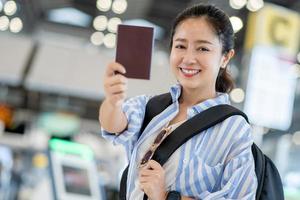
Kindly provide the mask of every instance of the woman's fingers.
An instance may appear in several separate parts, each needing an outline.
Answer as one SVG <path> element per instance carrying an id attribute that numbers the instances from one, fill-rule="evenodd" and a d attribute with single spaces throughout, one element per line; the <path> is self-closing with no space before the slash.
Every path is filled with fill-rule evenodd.
<path id="1" fill-rule="evenodd" d="M 161 174 L 163 175 L 164 174 L 164 170 L 161 165 L 157 162 L 153 160 L 150 160 L 145 167 L 141 169 L 139 173 L 140 173 L 140 176 L 157 176 Z"/>
<path id="2" fill-rule="evenodd" d="M 162 170 L 163 169 L 161 165 L 157 162 L 154 160 L 150 160 L 147 165 L 148 170 L 149 169 L 158 170 Z"/>
<path id="3" fill-rule="evenodd" d="M 106 77 L 104 80 L 104 86 L 107 87 L 114 86 L 112 85 L 119 84 L 127 84 L 128 82 L 127 78 L 124 76 L 120 74 L 115 75 L 110 77 Z"/>
<path id="4" fill-rule="evenodd" d="M 141 176 L 139 179 L 139 180 L 141 184 L 153 181 L 153 178 L 150 176 Z"/>
<path id="5" fill-rule="evenodd" d="M 164 179 L 164 174 L 160 172 L 152 172 L 148 173 L 140 174 L 139 180 L 141 181 L 139 182 L 144 182 L 151 181 L 155 182 L 161 180 L 163 177 Z"/>
<path id="6" fill-rule="evenodd" d="M 112 76 L 116 74 L 117 73 L 125 74 L 126 73 L 126 69 L 120 64 L 116 62 L 112 62 L 110 63 L 109 63 L 107 68 L 106 69 L 106 76 Z"/>
<path id="7" fill-rule="evenodd" d="M 158 174 L 153 173 L 153 174 L 149 176 L 145 176 L 139 177 L 139 184 L 141 189 L 149 198 L 150 199 L 165 199 L 166 195 L 165 182 L 164 176 L 160 176 L 161 171 L 156 171 Z M 160 178 L 155 177 L 158 175 Z M 148 169 L 147 171 L 152 171 Z"/>
<path id="8" fill-rule="evenodd" d="M 127 84 L 123 84 L 119 83 L 118 84 L 114 84 L 110 86 L 109 85 L 106 92 L 110 95 L 122 93 L 127 91 Z"/>
<path id="9" fill-rule="evenodd" d="M 160 182 L 163 178 L 164 180 L 164 170 L 159 163 L 153 160 L 150 160 L 145 168 L 142 168 L 139 173 L 139 179 L 141 183 L 152 182 L 157 183 L 155 182 Z"/>
<path id="10" fill-rule="evenodd" d="M 104 78 L 104 87 L 105 95 L 109 102 L 113 105 L 119 105 L 123 102 L 126 97 L 127 87 L 127 78 L 123 75 L 126 71 L 124 67 L 120 64 L 115 62 L 111 62 L 107 67 L 106 72 Z"/>
<path id="11" fill-rule="evenodd" d="M 163 173 L 161 171 L 150 169 L 144 169 L 140 171 L 140 175 L 141 177 L 146 176 L 156 176 L 161 173 Z"/>

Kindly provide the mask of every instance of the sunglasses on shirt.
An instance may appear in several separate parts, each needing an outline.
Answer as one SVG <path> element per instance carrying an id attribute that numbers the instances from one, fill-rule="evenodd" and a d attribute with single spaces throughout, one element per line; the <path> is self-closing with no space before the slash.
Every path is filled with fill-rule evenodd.
<path id="1" fill-rule="evenodd" d="M 171 126 L 165 126 L 156 137 L 153 143 L 149 149 L 144 155 L 140 163 L 139 168 L 144 168 L 142 167 L 146 166 L 149 161 L 153 156 L 155 151 L 165 138 L 170 134 L 171 130 Z"/>

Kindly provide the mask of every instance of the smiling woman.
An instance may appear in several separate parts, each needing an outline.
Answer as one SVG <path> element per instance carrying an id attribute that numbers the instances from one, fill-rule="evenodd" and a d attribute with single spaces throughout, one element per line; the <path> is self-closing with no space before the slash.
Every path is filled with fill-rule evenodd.
<path id="1" fill-rule="evenodd" d="M 227 54 L 222 54 L 222 44 L 214 30 L 204 17 L 197 18 L 189 18 L 180 23 L 177 27 L 173 37 L 173 44 L 171 49 L 170 64 L 177 79 L 183 87 L 185 92 L 190 89 L 197 90 L 202 94 L 206 91 L 205 97 L 213 97 L 215 94 L 215 87 L 216 79 L 221 68 L 225 68 L 228 62 L 235 52 L 231 49 Z"/>
<path id="2" fill-rule="evenodd" d="M 126 186 L 126 195 L 120 199 L 143 199 L 145 193 L 150 200 L 177 199 L 255 199 L 257 183 L 254 167 L 254 163 L 251 148 L 253 141 L 250 126 L 242 116 L 232 116 L 206 130 L 199 133 L 180 146 L 162 166 L 152 158 L 153 153 L 163 140 L 167 140 L 170 135 L 180 132 L 173 131 L 195 116 L 212 107 L 222 104 L 230 104 L 227 93 L 232 89 L 233 83 L 227 71 L 227 65 L 234 54 L 234 33 L 229 18 L 222 10 L 210 5 L 199 4 L 186 9 L 178 15 L 173 24 L 170 47 L 170 62 L 171 70 L 179 83 L 170 88 L 172 101 L 169 106 L 150 121 L 148 126 L 143 127 L 146 113 L 146 105 L 152 97 L 145 95 L 138 96 L 125 101 L 127 88 L 127 79 L 124 75 L 126 71 L 124 67 L 118 63 L 113 62 L 108 65 L 104 79 L 104 86 L 106 97 L 100 109 L 99 118 L 102 128 L 103 137 L 118 143 L 125 145 L 130 164 L 128 170 L 127 181 L 123 182 Z M 179 134 L 187 134 L 183 132 Z"/>

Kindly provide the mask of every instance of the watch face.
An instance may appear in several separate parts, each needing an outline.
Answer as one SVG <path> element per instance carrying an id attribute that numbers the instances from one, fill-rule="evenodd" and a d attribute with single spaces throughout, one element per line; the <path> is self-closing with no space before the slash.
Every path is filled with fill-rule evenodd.
<path id="1" fill-rule="evenodd" d="M 175 191 L 171 191 L 168 193 L 167 200 L 181 200 L 181 196 L 179 192 Z"/>

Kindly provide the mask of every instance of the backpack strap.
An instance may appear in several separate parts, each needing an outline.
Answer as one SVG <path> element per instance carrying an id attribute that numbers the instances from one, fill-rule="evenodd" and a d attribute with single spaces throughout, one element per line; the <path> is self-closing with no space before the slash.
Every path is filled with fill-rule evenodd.
<path id="1" fill-rule="evenodd" d="M 170 105 L 172 104 L 172 97 L 170 93 L 165 93 L 154 97 L 149 100 L 146 106 L 145 115 L 141 130 L 140 129 L 140 134 L 141 134 L 152 119 L 159 114 L 164 110 Z"/>
<path id="2" fill-rule="evenodd" d="M 124 170 L 122 174 L 121 180 L 120 183 L 119 198 L 121 200 L 126 200 L 126 196 L 127 184 L 127 178 L 129 166 L 129 163 L 126 168 Z"/>
<path id="3" fill-rule="evenodd" d="M 174 152 L 183 144 L 187 141 L 194 136 L 215 125 L 223 121 L 231 116 L 237 115 L 241 115 L 248 121 L 247 116 L 241 111 L 234 107 L 230 105 L 224 104 L 220 104 L 222 105 L 217 105 L 210 108 L 196 115 L 190 119 L 185 122 L 173 131 L 160 145 L 156 150 L 152 158 L 153 159 L 162 165 L 165 163 L 172 154 Z"/>
<path id="4" fill-rule="evenodd" d="M 263 189 L 265 173 L 265 163 L 266 163 L 264 154 L 263 153 L 255 143 L 254 142 L 251 148 L 252 148 L 252 152 L 255 164 L 255 172 L 257 177 L 258 187 L 257 185 L 256 195 L 256 199 L 258 200 L 261 195 Z"/>

